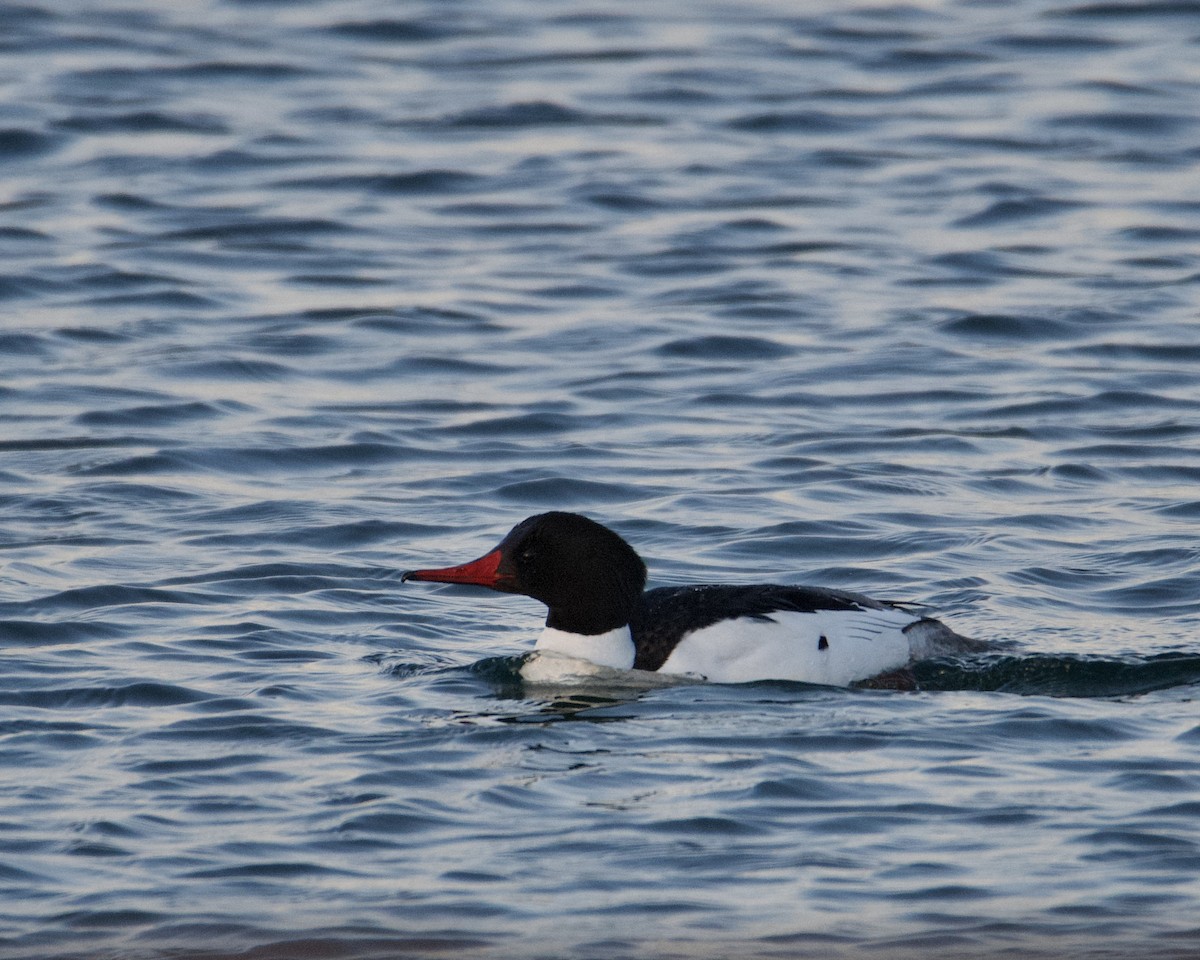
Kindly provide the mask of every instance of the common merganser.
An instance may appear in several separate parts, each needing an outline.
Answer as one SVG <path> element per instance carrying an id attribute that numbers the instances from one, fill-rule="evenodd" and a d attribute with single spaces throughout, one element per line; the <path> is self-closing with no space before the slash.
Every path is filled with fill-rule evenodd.
<path id="1" fill-rule="evenodd" d="M 674 586 L 645 590 L 646 566 L 634 549 L 614 531 L 582 515 L 564 512 L 550 512 L 530 517 L 515 526 L 493 550 L 468 564 L 406 571 L 401 580 L 475 585 L 536 598 L 549 608 L 544 630 L 537 640 L 536 649 L 619 670 L 653 671 L 715 682 L 741 682 L 776 679 L 844 687 L 904 668 L 910 661 L 945 651 L 977 648 L 977 642 L 959 636 L 939 621 L 911 611 L 910 605 L 876 600 L 854 593 L 817 587 L 766 584 Z"/>

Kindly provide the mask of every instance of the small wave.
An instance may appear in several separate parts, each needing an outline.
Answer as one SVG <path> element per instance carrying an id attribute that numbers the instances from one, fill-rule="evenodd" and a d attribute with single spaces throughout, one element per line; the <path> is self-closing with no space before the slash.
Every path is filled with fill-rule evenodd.
<path id="1" fill-rule="evenodd" d="M 439 16 L 426 19 L 407 19 L 383 18 L 374 20 L 346 21 L 333 24 L 326 28 L 328 32 L 353 40 L 411 44 L 437 41 L 463 34 L 463 30 L 446 25 L 439 10 Z"/>
<path id="2" fill-rule="evenodd" d="M 728 123 L 730 129 L 744 132 L 763 133 L 793 132 L 807 134 L 836 133 L 858 129 L 867 124 L 866 120 L 845 115 L 813 110 L 784 112 L 780 111 L 755 114 L 734 119 Z"/>
<path id="3" fill-rule="evenodd" d="M 1082 4 L 1046 14 L 1052 16 L 1102 20 L 1107 19 L 1122 20 L 1180 16 L 1193 17 L 1200 14 L 1200 4 L 1194 0 L 1162 0 L 1155 2 L 1151 1 L 1133 4 L 1126 2 L 1099 2 Z"/>
<path id="4" fill-rule="evenodd" d="M 952 334 L 963 336 L 1037 341 L 1064 336 L 1066 332 L 1061 325 L 1042 317 L 995 314 L 971 314 L 946 322 L 942 328 Z"/>
<path id="5" fill-rule="evenodd" d="M 312 238 L 347 231 L 347 225 L 333 219 L 312 217 L 260 217 L 244 216 L 238 218 L 209 225 L 186 227 L 165 232 L 156 239 L 164 241 L 211 241 L 236 245 L 248 245 L 252 243 L 274 242 Z"/>
<path id="6" fill-rule="evenodd" d="M 1048 216 L 1079 208 L 1081 203 L 1045 197 L 1028 197 L 996 201 L 980 212 L 958 219 L 953 225 L 961 227 L 987 227 Z"/>
<path id="7" fill-rule="evenodd" d="M 335 869 L 318 863 L 285 861 L 247 864 L 234 866 L 201 869 L 182 873 L 184 877 L 203 880 L 236 879 L 248 881 L 330 875 L 335 876 L 356 876 L 352 871 Z"/>
<path id="8" fill-rule="evenodd" d="M 1182 131 L 1192 126 L 1196 121 L 1188 115 L 1147 112 L 1102 111 L 1090 113 L 1061 115 L 1048 121 L 1051 126 L 1058 128 L 1067 127 L 1110 133 L 1120 133 L 1141 136 L 1161 136 Z"/>
<path id="9" fill-rule="evenodd" d="M 758 359 L 772 359 L 788 355 L 792 352 L 787 346 L 770 339 L 752 336 L 707 335 L 674 339 L 658 347 L 655 352 L 662 356 L 677 358 L 710 360 L 733 359 L 751 360 Z"/>
<path id="10" fill-rule="evenodd" d="M 164 375 L 182 381 L 198 379 L 225 380 L 239 382 L 268 382 L 288 379 L 294 375 L 294 369 L 284 363 L 238 357 L 226 357 L 201 361 L 179 362 L 164 365 L 161 371 Z"/>
<path id="11" fill-rule="evenodd" d="M 547 506 L 567 507 L 582 504 L 622 503 L 640 491 L 635 485 L 557 477 L 546 477 L 527 480 L 521 480 L 499 486 L 495 492 L 496 496 L 506 501 Z"/>
<path id="12" fill-rule="evenodd" d="M 1185 228 L 1160 225 L 1144 225 L 1126 228 L 1120 231 L 1121 236 L 1135 241 L 1192 244 L 1200 242 L 1200 229 Z"/>
<path id="13" fill-rule="evenodd" d="M 76 415 L 75 422 L 87 426 L 144 426 L 148 424 L 172 424 L 222 416 L 222 412 L 216 405 L 208 402 L 193 401 L 189 402 L 146 405 L 114 410 L 92 410 Z"/>
<path id="14" fill-rule="evenodd" d="M 178 133 L 219 134 L 228 133 L 228 126 L 215 116 L 208 114 L 177 114 L 161 111 L 145 110 L 104 116 L 77 116 L 66 119 L 59 124 L 60 128 L 76 132 L 93 133 L 153 133 L 157 132 Z"/>
<path id="15" fill-rule="evenodd" d="M 60 623 L 18 619 L 0 621 L 0 644 L 50 645 L 63 644 L 81 644 L 124 636 L 129 633 L 129 628 L 96 621 Z"/>
<path id="16" fill-rule="evenodd" d="M 75 611 L 143 604 L 197 604 L 214 603 L 213 598 L 200 594 L 176 590 L 169 590 L 123 585 L 103 585 L 70 589 L 40 599 L 27 605 L 31 609 L 42 611 Z"/>
<path id="17" fill-rule="evenodd" d="M 22 159 L 48 152 L 56 148 L 61 142 L 61 138 L 21 128 L 0 129 L 0 159 Z"/>
<path id="18" fill-rule="evenodd" d="M 932 691 L 982 691 L 1073 698 L 1106 698 L 1139 696 L 1152 692 L 1200 684 L 1200 655 L 1180 652 L 1172 652 L 1145 657 L 1107 658 L 1078 655 L 1004 655 L 979 658 L 923 661 L 912 666 L 920 689 Z"/>
<path id="19" fill-rule="evenodd" d="M 4 300 L 38 296 L 53 292 L 58 288 L 56 284 L 34 274 L 20 274 L 0 277 L 0 299 Z"/>
<path id="20" fill-rule="evenodd" d="M 547 101 L 531 101 L 471 109 L 447 118 L 443 122 L 448 126 L 462 128 L 490 127 L 513 128 L 580 124 L 586 122 L 589 117 L 586 113 Z"/>
<path id="21" fill-rule="evenodd" d="M 1056 34 L 1044 35 L 1027 33 L 1005 35 L 992 41 L 997 46 L 1012 49 L 1019 52 L 1038 53 L 1036 52 L 1061 53 L 1101 51 L 1121 47 L 1120 41 L 1104 37 L 1070 34 Z"/>
<path id="22" fill-rule="evenodd" d="M 446 168 L 432 168 L 401 173 L 353 174 L 332 177 L 304 178 L 283 181 L 277 185 L 283 188 L 362 191 L 388 195 L 430 195 L 457 194 L 484 187 L 488 181 L 486 177 L 466 171 Z"/>
<path id="23" fill-rule="evenodd" d="M 112 686 L 39 689 L 10 691 L 0 694 L 0 701 L 7 704 L 52 709 L 70 709 L 125 706 L 144 707 L 158 707 L 188 704 L 207 699 L 211 695 L 174 684 L 142 681 Z"/>

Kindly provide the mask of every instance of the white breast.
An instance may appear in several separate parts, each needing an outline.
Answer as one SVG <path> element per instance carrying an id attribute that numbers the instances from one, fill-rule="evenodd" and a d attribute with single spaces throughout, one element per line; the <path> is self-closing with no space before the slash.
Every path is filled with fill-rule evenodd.
<path id="1" fill-rule="evenodd" d="M 543 628 L 534 648 L 539 651 L 548 651 L 568 657 L 589 661 L 597 665 L 623 670 L 632 669 L 636 653 L 628 625 L 599 635 L 582 635 L 567 632 L 550 627 Z"/>
<path id="2" fill-rule="evenodd" d="M 770 679 L 793 680 L 823 685 L 843 686 L 903 667 L 910 661 L 910 645 L 901 629 L 918 619 L 903 610 L 830 610 L 811 613 L 781 611 L 772 613 L 769 620 L 746 618 L 723 621 L 684 636 L 660 669 L 663 673 L 690 675 L 716 682 L 745 682 Z"/>

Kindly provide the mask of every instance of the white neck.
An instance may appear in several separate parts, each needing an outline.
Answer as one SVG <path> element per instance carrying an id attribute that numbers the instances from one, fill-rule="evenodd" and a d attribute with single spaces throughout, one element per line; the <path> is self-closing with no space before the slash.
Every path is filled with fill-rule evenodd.
<path id="1" fill-rule="evenodd" d="M 537 641 L 535 649 L 554 652 L 603 666 L 624 670 L 632 669 L 635 657 L 635 649 L 628 626 L 623 626 L 599 635 L 584 635 L 572 633 L 546 626 Z"/>

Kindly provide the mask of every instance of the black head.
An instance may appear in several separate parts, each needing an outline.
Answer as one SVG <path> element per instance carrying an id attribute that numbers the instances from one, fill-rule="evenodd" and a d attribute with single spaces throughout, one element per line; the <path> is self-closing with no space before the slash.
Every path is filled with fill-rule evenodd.
<path id="1" fill-rule="evenodd" d="M 550 512 L 528 518 L 514 527 L 495 549 L 472 563 L 447 568 L 411 571 L 403 579 L 476 584 L 507 592 L 519 593 L 538 599 L 549 607 L 547 626 L 591 636 L 628 624 L 645 586 L 646 566 L 636 552 L 617 533 L 581 515 L 564 512 Z"/>

